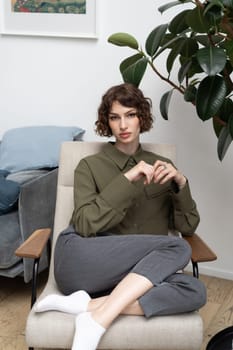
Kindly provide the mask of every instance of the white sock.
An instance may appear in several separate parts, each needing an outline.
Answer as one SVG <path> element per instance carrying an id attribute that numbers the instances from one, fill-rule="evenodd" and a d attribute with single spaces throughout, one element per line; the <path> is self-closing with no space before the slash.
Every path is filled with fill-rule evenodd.
<path id="1" fill-rule="evenodd" d="M 96 350 L 99 342 L 106 329 L 103 327 L 93 319 L 90 312 L 86 312 L 81 314 L 76 317 L 75 326 L 75 333 L 72 346 L 72 350 Z"/>
<path id="2" fill-rule="evenodd" d="M 64 295 L 57 295 L 53 294 L 49 295 L 37 303 L 35 307 L 35 312 L 41 312 L 53 310 L 69 313 L 78 315 L 79 313 L 87 311 L 87 307 L 90 300 L 91 299 L 87 292 L 81 290 L 66 296 Z"/>

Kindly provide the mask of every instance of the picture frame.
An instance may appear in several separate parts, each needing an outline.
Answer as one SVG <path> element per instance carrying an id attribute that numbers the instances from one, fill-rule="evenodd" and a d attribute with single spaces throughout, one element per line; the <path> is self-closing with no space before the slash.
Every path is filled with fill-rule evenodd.
<path id="1" fill-rule="evenodd" d="M 85 4 L 84 9 L 86 13 L 72 13 L 56 12 L 58 13 L 49 12 L 50 8 L 47 8 L 47 12 L 29 12 L 27 7 L 23 8 L 24 11 L 16 12 L 14 7 L 18 0 L 0 0 L 0 33 L 4 35 L 14 35 L 37 36 L 64 37 L 97 39 L 97 21 L 96 17 L 97 11 L 97 0 L 62 0 L 62 3 L 68 4 L 66 3 L 78 4 L 79 2 Z M 31 5 L 34 1 L 38 8 L 38 0 L 22 0 L 18 4 L 26 3 L 29 1 Z M 57 0 L 46 0 L 46 4 L 50 3 L 53 5 L 52 10 Z M 57 2 L 60 4 L 61 0 Z"/>

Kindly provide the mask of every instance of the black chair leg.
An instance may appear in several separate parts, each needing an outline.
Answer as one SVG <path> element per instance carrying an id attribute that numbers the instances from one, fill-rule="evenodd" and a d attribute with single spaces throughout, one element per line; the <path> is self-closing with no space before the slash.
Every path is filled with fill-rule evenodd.
<path id="1" fill-rule="evenodd" d="M 37 283 L 39 267 L 40 258 L 36 258 L 35 260 L 34 258 L 33 271 L 32 282 L 31 299 L 31 308 L 32 308 L 37 298 Z M 51 252 L 51 244 L 50 239 L 47 244 L 47 247 L 48 261 L 50 264 Z M 29 347 L 28 350 L 34 350 L 34 347 Z"/>
<path id="2" fill-rule="evenodd" d="M 193 276 L 197 278 L 199 278 L 199 272 L 198 263 L 196 262 L 192 262 L 193 270 Z"/>
<path id="3" fill-rule="evenodd" d="M 37 296 L 37 281 L 39 265 L 40 258 L 35 258 L 37 259 L 34 259 L 33 271 L 32 284 L 31 301 L 31 309 L 34 304 L 36 300 Z M 31 349 L 33 349 L 32 347 Z"/>
<path id="4" fill-rule="evenodd" d="M 48 239 L 47 246 L 47 252 L 48 262 L 48 266 L 50 266 L 51 258 L 51 241 L 52 240 Z"/>

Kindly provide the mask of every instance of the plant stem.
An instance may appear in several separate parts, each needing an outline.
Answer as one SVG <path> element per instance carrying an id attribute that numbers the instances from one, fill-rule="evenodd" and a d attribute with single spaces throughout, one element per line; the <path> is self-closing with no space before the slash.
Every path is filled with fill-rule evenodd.
<path id="1" fill-rule="evenodd" d="M 153 63 L 154 62 L 149 61 L 148 62 L 150 65 L 152 69 L 156 74 L 157 76 L 158 74 L 159 78 L 165 81 L 169 84 L 175 89 L 179 91 L 180 93 L 184 94 L 184 89 L 183 89 L 174 83 L 169 79 L 163 76 L 156 68 Z"/>
<path id="2" fill-rule="evenodd" d="M 223 126 L 226 126 L 228 124 L 220 118 L 221 117 L 215 116 L 212 118 L 218 123 Z"/>

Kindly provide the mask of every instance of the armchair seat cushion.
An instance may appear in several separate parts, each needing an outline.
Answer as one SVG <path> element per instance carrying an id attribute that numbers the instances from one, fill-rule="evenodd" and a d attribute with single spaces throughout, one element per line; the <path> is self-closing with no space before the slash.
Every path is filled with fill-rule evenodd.
<path id="1" fill-rule="evenodd" d="M 200 349 L 202 341 L 202 329 L 203 325 L 202 320 L 198 312 L 191 312 L 185 314 L 166 316 L 153 317 L 147 320 L 142 316 L 120 316 L 111 326 L 102 338 L 98 348 L 99 350 L 114 349 L 136 349 L 140 350 L 144 349 L 157 350 L 193 350 Z M 30 346 L 42 348 L 59 348 L 64 349 L 71 348 L 74 333 L 75 319 L 75 315 L 53 311 L 42 313 L 35 313 L 33 308 L 27 321 L 26 328 L 26 341 Z M 54 282 L 47 284 L 40 298 L 41 299 L 50 294 L 60 294 Z"/>
<path id="2" fill-rule="evenodd" d="M 144 316 L 121 316 L 114 322 L 102 338 L 98 348 L 100 350 L 138 349 L 139 350 L 196 350 L 201 348 L 202 338 L 202 328 L 203 326 L 201 318 L 196 312 L 190 314 L 167 316 L 154 317 L 145 321 Z M 46 349 L 51 348 L 71 349 L 75 328 L 75 315 L 53 311 L 39 314 L 31 312 L 27 323 L 26 332 L 26 342 L 36 349 L 37 347 Z M 43 333 L 43 337 L 39 335 Z"/>

